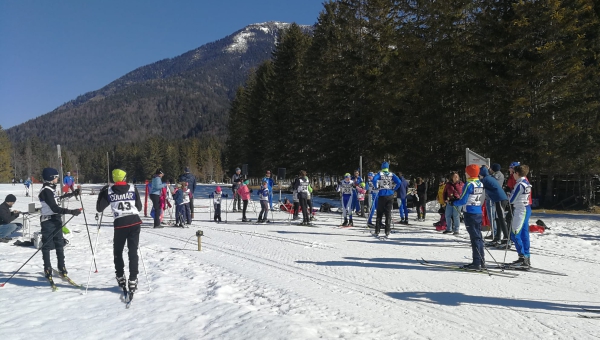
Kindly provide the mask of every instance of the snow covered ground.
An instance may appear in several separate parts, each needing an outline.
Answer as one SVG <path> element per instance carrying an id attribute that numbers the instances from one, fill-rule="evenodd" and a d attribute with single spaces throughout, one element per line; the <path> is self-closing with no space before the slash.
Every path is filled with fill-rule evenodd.
<path id="1" fill-rule="evenodd" d="M 140 241 L 150 283 L 146 279 L 140 265 L 140 289 L 130 309 L 126 309 L 115 281 L 112 257 L 112 218 L 104 217 L 100 230 L 97 254 L 98 273 L 92 273 L 88 295 L 56 278 L 59 290 L 53 293 L 42 274 L 42 259 L 39 253 L 0 291 L 0 333 L 2 339 L 173 339 L 564 339 L 591 339 L 600 337 L 600 320 L 580 318 L 579 314 L 591 314 L 580 308 L 600 308 L 600 254 L 600 217 L 591 215 L 534 215 L 533 221 L 540 217 L 551 229 L 543 235 L 532 235 L 532 266 L 566 273 L 568 277 L 527 272 L 511 278 L 453 271 L 423 266 L 416 259 L 421 257 L 437 263 L 469 262 L 470 250 L 464 238 L 468 238 L 463 226 L 459 238 L 438 233 L 431 226 L 440 215 L 429 213 L 426 222 L 417 223 L 411 213 L 411 226 L 398 226 L 388 242 L 376 240 L 364 229 L 365 219 L 357 218 L 355 228 L 339 229 L 340 214 L 318 214 L 314 228 L 287 224 L 287 214 L 275 213 L 275 223 L 265 225 L 241 224 L 241 213 L 228 213 L 228 224 L 209 223 L 208 200 L 197 200 L 196 220 L 190 228 L 151 229 L 151 219 L 145 218 Z M 92 257 L 83 214 L 71 221 L 72 238 L 65 251 L 70 276 L 78 283 L 86 283 Z M 14 246 L 10 243 L 0 243 L 0 279 L 2 283 L 34 253 L 35 249 Z M 30 198 L 25 198 L 22 186 L 0 185 L 0 201 L 10 192 L 17 196 L 16 209 L 25 210 Z M 92 240 L 96 239 L 95 196 L 84 195 L 83 200 Z M 195 232 L 203 229 L 202 251 L 198 253 Z M 503 259 L 504 251 L 490 250 L 497 261 Z M 39 219 L 32 219 L 33 231 L 39 230 Z M 75 209 L 80 202 L 71 199 L 68 206 Z M 508 251 L 507 261 L 516 259 L 516 253 Z M 248 217 L 257 218 L 250 205 Z M 486 254 L 487 264 L 494 261 Z"/>

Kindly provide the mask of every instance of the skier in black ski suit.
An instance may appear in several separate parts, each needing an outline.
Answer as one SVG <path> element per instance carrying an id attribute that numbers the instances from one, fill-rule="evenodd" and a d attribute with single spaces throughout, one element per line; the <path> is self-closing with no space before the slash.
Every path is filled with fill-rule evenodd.
<path id="1" fill-rule="evenodd" d="M 62 229 L 63 225 L 61 215 L 66 214 L 77 216 L 81 213 L 81 209 L 76 209 L 70 210 L 62 208 L 57 204 L 57 198 L 59 200 L 79 195 L 79 189 L 59 197 L 56 191 L 56 185 L 59 178 L 59 174 L 57 170 L 53 168 L 45 168 L 42 173 L 42 177 L 44 181 L 43 185 L 38 196 L 42 205 L 41 212 L 41 217 L 42 251 L 44 266 L 44 273 L 46 278 L 52 281 L 52 267 L 50 257 L 50 251 L 55 249 L 56 253 L 59 271 L 61 276 L 66 276 L 68 272 L 65 266 L 64 246 L 65 244 Z"/>

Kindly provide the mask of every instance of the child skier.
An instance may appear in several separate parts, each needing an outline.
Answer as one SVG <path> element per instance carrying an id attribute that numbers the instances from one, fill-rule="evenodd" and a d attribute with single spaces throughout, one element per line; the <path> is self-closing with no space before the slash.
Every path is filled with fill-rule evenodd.
<path id="1" fill-rule="evenodd" d="M 434 225 L 438 231 L 442 231 L 446 229 L 446 222 L 445 215 L 446 203 L 444 199 L 444 191 L 446 184 L 446 178 L 442 177 L 441 176 L 438 189 L 437 198 L 438 203 L 440 204 L 440 208 L 438 212 L 441 216 L 439 221 L 435 223 L 434 224 Z"/>
<path id="2" fill-rule="evenodd" d="M 464 221 L 471 240 L 472 253 L 473 263 L 461 267 L 465 269 L 476 270 L 480 271 L 482 267 L 485 267 L 484 246 L 481 230 L 482 216 L 482 205 L 484 198 L 484 189 L 483 185 L 479 180 L 480 166 L 475 164 L 470 164 L 465 170 L 468 180 L 460 198 L 449 203 L 455 207 L 466 205 L 466 210 L 464 214 Z"/>
<path id="3" fill-rule="evenodd" d="M 269 192 L 269 186 L 268 181 L 264 180 L 263 180 L 261 188 L 258 191 L 259 199 L 260 197 L 261 210 L 258 217 L 258 223 L 267 222 L 268 222 L 269 200 L 270 195 Z"/>
<path id="4" fill-rule="evenodd" d="M 362 215 L 364 215 L 364 203 L 365 199 L 366 189 L 365 190 L 366 184 L 363 182 L 361 182 L 359 186 L 357 188 L 357 193 L 359 206 L 361 214 Z"/>
<path id="5" fill-rule="evenodd" d="M 220 186 L 217 186 L 215 192 L 211 193 L 208 197 L 213 198 L 214 210 L 215 211 L 214 216 L 214 221 L 217 222 L 222 222 L 221 217 L 221 199 L 224 197 L 228 197 L 224 194 L 223 194 Z"/>
<path id="6" fill-rule="evenodd" d="M 530 194 L 531 196 L 531 185 L 526 178 L 530 168 L 526 165 L 519 165 L 514 168 L 513 176 L 516 181 L 509 200 L 510 204 L 514 206 L 513 217 L 511 223 L 512 232 L 511 237 L 519 256 L 518 260 L 514 261 L 512 266 L 520 268 L 528 271 L 531 265 L 530 260 L 529 220 L 531 213 Z"/>
<path id="7" fill-rule="evenodd" d="M 57 170 L 53 168 L 44 168 L 42 174 L 44 182 L 38 197 L 41 203 L 41 218 L 42 250 L 44 266 L 44 274 L 53 286 L 52 269 L 50 258 L 50 251 L 55 248 L 60 276 L 66 277 L 68 273 L 65 266 L 64 245 L 65 244 L 62 230 L 63 224 L 62 225 L 61 215 L 66 214 L 77 216 L 81 213 L 80 209 L 69 210 L 59 207 L 56 200 L 60 200 L 79 195 L 79 189 L 76 189 L 73 193 L 69 193 L 59 197 L 56 191 L 56 185 L 59 178 L 59 174 Z"/>
<path id="8" fill-rule="evenodd" d="M 113 224 L 114 228 L 113 251 L 116 279 L 119 286 L 125 291 L 126 289 L 126 282 L 130 295 L 136 291 L 138 282 L 138 254 L 137 254 L 142 221 L 138 214 L 142 209 L 142 205 L 139 193 L 134 185 L 130 185 L 125 181 L 126 175 L 125 171 L 118 169 L 113 169 L 112 174 L 114 185 L 110 186 L 105 186 L 100 192 L 98 196 L 96 208 L 97 212 L 101 212 L 110 205 L 114 218 Z M 124 262 L 122 254 L 127 241 L 129 264 L 129 280 L 127 281 L 124 274 Z"/>
<path id="9" fill-rule="evenodd" d="M 250 191 L 248 187 L 249 180 L 244 180 L 237 190 L 237 194 L 241 199 L 243 203 L 242 214 L 242 222 L 248 222 L 248 219 L 246 218 L 246 214 L 249 198 L 250 200 Z"/>
<path id="10" fill-rule="evenodd" d="M 176 185 L 177 189 L 173 194 L 173 198 L 175 202 L 176 206 L 176 219 L 175 226 L 183 228 L 185 223 L 187 224 L 191 224 L 191 217 L 189 203 L 190 205 L 190 192 L 187 186 L 187 182 L 181 182 Z"/>
<path id="11" fill-rule="evenodd" d="M 342 216 L 344 220 L 342 226 L 353 226 L 352 215 L 352 203 L 353 189 L 354 183 L 351 179 L 350 173 L 346 173 L 343 180 L 338 185 L 337 191 L 342 193 L 341 204 L 342 202 Z"/>

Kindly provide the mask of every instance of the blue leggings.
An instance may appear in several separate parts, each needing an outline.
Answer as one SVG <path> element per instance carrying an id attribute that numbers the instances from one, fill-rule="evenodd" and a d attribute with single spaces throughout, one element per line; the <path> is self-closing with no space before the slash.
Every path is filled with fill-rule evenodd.
<path id="1" fill-rule="evenodd" d="M 376 209 L 378 202 L 378 194 L 372 194 L 372 203 L 370 211 L 368 220 L 368 224 L 372 224 L 372 218 Z"/>
<path id="2" fill-rule="evenodd" d="M 526 257 L 530 257 L 530 247 L 529 224 L 529 220 L 531 213 L 531 207 L 527 206 L 525 210 L 514 210 L 512 225 L 511 239 L 515 245 L 518 254 Z"/>

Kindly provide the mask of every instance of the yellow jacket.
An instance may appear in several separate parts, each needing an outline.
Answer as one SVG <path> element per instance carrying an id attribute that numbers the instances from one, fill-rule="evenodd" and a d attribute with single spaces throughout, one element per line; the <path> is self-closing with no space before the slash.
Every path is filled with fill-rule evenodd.
<path id="1" fill-rule="evenodd" d="M 445 183 L 443 184 L 441 184 L 438 189 L 437 198 L 438 201 L 442 207 L 446 205 L 446 203 L 443 198 L 444 189 L 445 187 Z"/>

